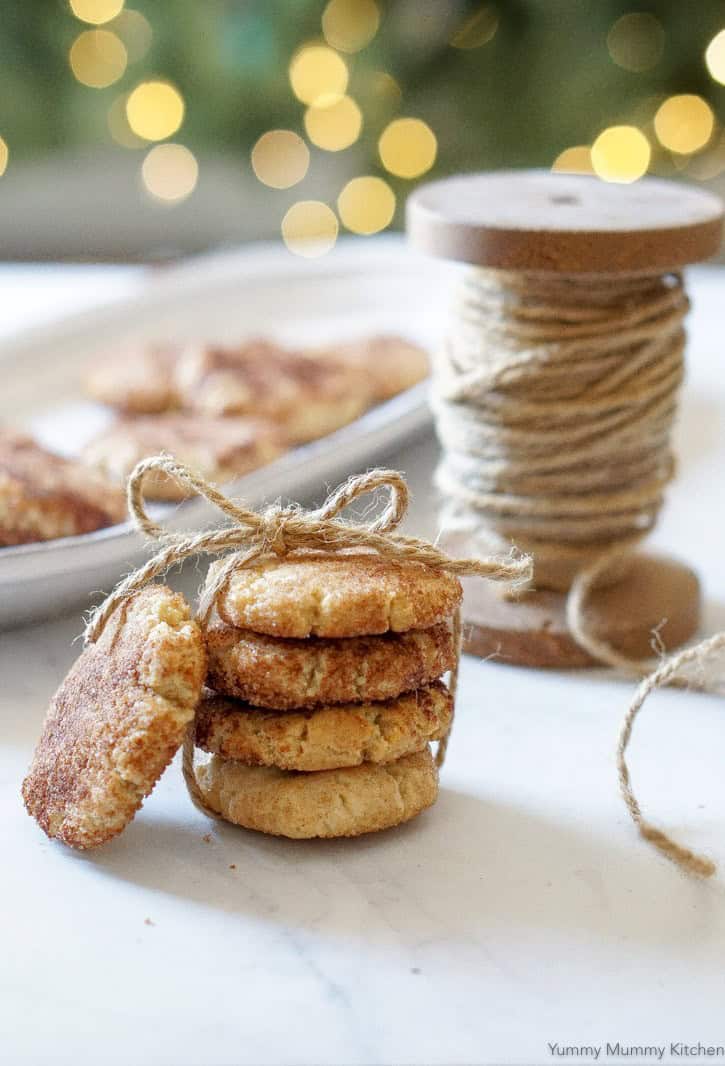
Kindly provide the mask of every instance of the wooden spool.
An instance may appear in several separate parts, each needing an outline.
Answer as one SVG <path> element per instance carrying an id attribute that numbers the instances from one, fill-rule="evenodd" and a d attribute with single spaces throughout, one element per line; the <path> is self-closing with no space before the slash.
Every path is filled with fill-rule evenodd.
<path id="1" fill-rule="evenodd" d="M 649 178 L 629 185 L 609 184 L 592 177 L 557 174 L 541 171 L 505 171 L 459 176 L 419 187 L 407 200 L 408 237 L 417 248 L 434 255 L 492 269 L 575 275 L 600 274 L 665 273 L 714 255 L 720 245 L 724 205 L 713 193 L 676 183 Z M 654 629 L 665 647 L 671 649 L 690 639 L 699 627 L 701 594 L 698 578 L 687 566 L 668 558 L 636 553 L 623 570 L 594 590 L 586 607 L 588 630 L 630 658 L 648 658 Z M 464 603 L 465 651 L 527 666 L 568 668 L 593 665 L 593 660 L 569 634 L 566 623 L 566 594 L 574 573 L 563 573 L 514 599 L 504 597 L 494 584 L 467 579 Z M 442 545 L 454 554 L 475 554 L 475 547 L 461 533 L 444 535 Z"/>

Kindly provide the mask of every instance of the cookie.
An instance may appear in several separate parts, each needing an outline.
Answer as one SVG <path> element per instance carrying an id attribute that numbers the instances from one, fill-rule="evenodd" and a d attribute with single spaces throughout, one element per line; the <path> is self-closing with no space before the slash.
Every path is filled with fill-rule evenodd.
<path id="1" fill-rule="evenodd" d="M 349 837 L 393 827 L 409 820 L 436 801 L 438 789 L 437 770 L 429 748 L 387 764 L 365 763 L 356 767 L 309 773 L 301 773 L 266 767 L 249 767 L 240 762 L 213 756 L 210 762 L 196 769 L 199 788 L 208 806 L 230 822 L 269 834 L 301 839 L 319 837 Z"/>
<path id="2" fill-rule="evenodd" d="M 455 665 L 455 648 L 451 628 L 446 622 L 423 630 L 339 639 L 312 638 L 302 639 L 280 639 L 229 626 L 217 620 L 205 632 L 209 664 L 208 684 L 219 693 L 239 698 L 259 706 L 280 709 L 315 707 L 322 704 L 369 700 L 386 700 L 430 683 Z"/>
<path id="3" fill-rule="evenodd" d="M 98 436 L 85 447 L 83 454 L 84 460 L 117 481 L 124 483 L 138 461 L 150 455 L 165 451 L 207 479 L 220 483 L 231 480 L 269 463 L 283 452 L 285 447 L 280 429 L 268 421 L 250 418 L 219 418 L 176 412 L 161 415 L 121 419 Z M 149 498 L 179 501 L 188 495 L 186 488 L 162 472 L 154 472 L 145 478 L 144 489 Z"/>
<path id="4" fill-rule="evenodd" d="M 179 350 L 174 346 L 157 344 L 109 354 L 98 355 L 87 370 L 84 384 L 86 392 L 94 399 L 127 414 L 151 414 L 167 411 L 179 405 L 174 378 L 174 370 Z"/>
<path id="5" fill-rule="evenodd" d="M 52 700 L 22 793 L 27 809 L 47 835 L 78 849 L 94 848 L 120 833 L 134 816 L 179 747 L 199 699 L 206 666 L 202 635 L 184 600 L 165 586 L 153 585 L 142 590 L 110 619 L 98 641 L 81 654 Z"/>
<path id="6" fill-rule="evenodd" d="M 429 356 L 424 349 L 400 336 L 383 334 L 341 345 L 330 347 L 327 351 L 333 357 L 366 372 L 371 379 L 374 402 L 383 402 L 402 392 L 428 377 L 430 370 Z"/>
<path id="7" fill-rule="evenodd" d="M 65 459 L 44 449 L 31 438 L 13 431 L 0 429 L 0 546 L 18 545 L 86 533 L 124 521 L 126 517 L 126 496 L 119 488 L 77 461 Z"/>
<path id="8" fill-rule="evenodd" d="M 230 625 L 268 635 L 289 638 L 323 637 L 344 638 L 428 628 L 449 618 L 461 601 L 462 589 L 457 577 L 417 562 L 387 559 L 374 553 L 345 555 L 313 554 L 267 560 L 235 572 L 218 602 L 220 616 Z M 220 563 L 209 568 L 212 578 Z"/>
<path id="9" fill-rule="evenodd" d="M 355 419 L 365 410 L 371 400 L 369 379 L 365 373 L 354 367 L 330 358 L 305 357 L 264 340 L 253 340 L 235 348 L 193 347 L 181 354 L 176 373 L 177 383 L 184 406 L 207 415 L 251 414 L 272 419 L 282 425 L 288 438 L 295 443 L 306 442 L 326 435 Z"/>
<path id="10" fill-rule="evenodd" d="M 199 704 L 196 721 L 196 744 L 206 751 L 252 765 L 274 766 L 284 770 L 319 771 L 370 763 L 387 763 L 423 749 L 429 741 L 442 739 L 450 727 L 453 710 L 452 700 L 445 686 L 438 682 L 388 701 L 351 703 L 298 712 L 264 710 L 215 694 L 208 694 Z"/>

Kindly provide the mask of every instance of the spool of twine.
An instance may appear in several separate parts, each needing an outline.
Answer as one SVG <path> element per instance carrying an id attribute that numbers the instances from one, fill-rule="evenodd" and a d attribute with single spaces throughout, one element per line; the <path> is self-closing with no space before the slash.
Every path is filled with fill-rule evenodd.
<path id="1" fill-rule="evenodd" d="M 427 541 L 396 532 L 408 509 L 409 491 L 403 476 L 396 471 L 377 469 L 345 480 L 317 510 L 306 511 L 296 506 L 273 505 L 258 513 L 230 500 L 213 485 L 167 455 L 159 455 L 138 462 L 127 483 L 128 510 L 134 527 L 159 546 L 157 552 L 141 567 L 124 578 L 88 618 L 84 634 L 86 644 L 96 641 L 114 612 L 124 611 L 133 595 L 175 565 L 191 557 L 224 555 L 228 556 L 200 597 L 198 616 L 204 624 L 227 589 L 234 572 L 272 558 L 309 558 L 309 552 L 342 553 L 355 549 L 372 552 L 391 560 L 416 562 L 455 575 L 472 575 L 512 583 L 527 582 L 531 577 L 531 560 L 510 549 L 505 556 L 470 559 L 453 558 Z M 224 526 L 194 533 L 176 533 L 164 529 L 147 514 L 144 492 L 144 478 L 161 473 L 180 482 L 190 494 L 205 497 L 228 521 Z M 343 521 L 339 516 L 354 500 L 382 489 L 390 496 L 380 516 L 365 525 Z M 192 722 L 185 738 L 182 768 L 189 795 L 196 806 L 211 817 L 218 817 L 202 798 L 194 769 L 194 726 Z M 447 683 L 455 706 L 461 643 L 460 611 L 452 619 L 457 660 Z M 444 764 L 452 723 L 436 749 L 437 766 Z"/>
<path id="2" fill-rule="evenodd" d="M 574 639 L 597 661 L 640 675 L 653 664 L 631 661 L 587 629 L 584 607 L 591 588 L 626 574 L 627 558 L 655 524 L 674 466 L 670 437 L 683 372 L 684 318 L 689 306 L 680 274 L 594 275 L 533 274 L 476 268 L 467 274 L 454 306 L 451 330 L 437 360 L 434 404 L 443 456 L 435 477 L 443 498 L 443 529 L 466 531 L 485 553 L 500 552 L 513 543 L 533 556 L 535 587 L 568 591 L 567 622 Z"/>

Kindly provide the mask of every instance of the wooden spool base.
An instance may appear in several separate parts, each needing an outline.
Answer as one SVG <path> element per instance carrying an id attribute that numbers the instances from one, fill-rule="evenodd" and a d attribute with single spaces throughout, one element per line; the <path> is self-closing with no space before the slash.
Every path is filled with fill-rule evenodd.
<path id="1" fill-rule="evenodd" d="M 593 591 L 586 607 L 587 622 L 593 633 L 631 659 L 645 659 L 653 656 L 652 637 L 656 628 L 665 648 L 670 652 L 694 636 L 699 627 L 701 602 L 700 584 L 697 575 L 685 565 L 667 557 L 637 554 L 626 579 Z M 465 652 L 482 657 L 492 657 L 503 662 L 530 667 L 577 668 L 597 665 L 596 661 L 573 640 L 566 626 L 566 594 L 546 590 L 523 592 L 517 599 L 508 599 L 493 583 L 474 578 L 464 578 L 463 628 Z"/>

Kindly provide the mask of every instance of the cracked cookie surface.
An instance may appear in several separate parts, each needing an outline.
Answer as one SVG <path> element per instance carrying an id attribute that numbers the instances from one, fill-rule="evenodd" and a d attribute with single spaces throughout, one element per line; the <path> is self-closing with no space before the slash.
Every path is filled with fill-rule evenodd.
<path id="1" fill-rule="evenodd" d="M 10 546 L 43 541 L 86 533 L 124 521 L 126 517 L 126 501 L 124 492 L 101 475 L 78 462 L 49 452 L 30 437 L 12 430 L 0 429 L 0 546 Z"/>
<path id="2" fill-rule="evenodd" d="M 288 638 L 324 637 L 343 638 L 427 628 L 448 619 L 461 602 L 462 589 L 457 577 L 416 562 L 391 559 L 372 554 L 310 554 L 268 560 L 233 573 L 225 591 L 218 599 L 219 614 L 227 624 L 259 633 Z M 216 563 L 209 569 L 212 577 L 220 564 Z"/>
<path id="3" fill-rule="evenodd" d="M 268 711 L 208 692 L 198 706 L 196 722 L 196 744 L 208 752 L 251 765 L 274 766 L 284 770 L 315 771 L 357 766 L 364 762 L 388 763 L 424 748 L 429 741 L 441 739 L 449 729 L 453 712 L 452 700 L 446 686 L 438 682 L 387 701 L 342 704 L 305 711 Z"/>
<path id="4" fill-rule="evenodd" d="M 225 819 L 246 828 L 297 839 L 349 837 L 393 827 L 409 820 L 434 803 L 438 793 L 438 774 L 430 749 L 426 749 L 386 764 L 365 763 L 355 767 L 308 773 L 291 772 L 267 767 L 252 767 L 216 756 L 196 770 L 199 787 L 206 803 Z"/>
<path id="5" fill-rule="evenodd" d="M 218 619 L 205 630 L 209 666 L 208 685 L 218 693 L 236 697 L 255 705 L 277 709 L 301 709 L 325 704 L 389 699 L 429 684 L 455 665 L 455 648 L 451 627 L 445 622 L 427 629 L 365 637 L 286 639 L 263 635 L 229 626 Z"/>
<path id="6" fill-rule="evenodd" d="M 52 699 L 22 792 L 27 810 L 47 834 L 81 850 L 98 846 L 119 833 L 135 814 L 180 745 L 199 699 L 205 670 L 205 652 L 200 630 L 183 598 L 161 584 L 145 587 L 111 618 L 97 642 L 82 653 Z"/>

